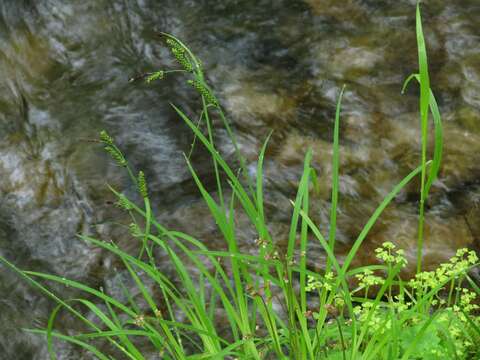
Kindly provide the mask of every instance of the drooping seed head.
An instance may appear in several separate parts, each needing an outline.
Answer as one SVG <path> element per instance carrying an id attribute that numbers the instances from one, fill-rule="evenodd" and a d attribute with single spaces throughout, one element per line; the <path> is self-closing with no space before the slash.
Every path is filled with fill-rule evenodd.
<path id="1" fill-rule="evenodd" d="M 170 38 L 169 37 L 166 41 L 167 45 L 169 46 L 172 53 L 178 62 L 186 71 L 191 72 L 193 71 L 193 66 L 188 56 L 184 47 L 176 41 Z"/>
<path id="2" fill-rule="evenodd" d="M 145 80 L 147 84 L 157 80 L 161 80 L 164 78 L 164 74 L 165 74 L 163 70 L 159 70 L 147 76 Z"/>
<path id="3" fill-rule="evenodd" d="M 133 208 L 131 204 L 128 200 L 126 196 L 122 194 L 121 193 L 118 197 L 118 201 L 114 204 L 117 204 L 115 205 L 122 209 L 128 211 L 132 210 Z"/>
<path id="4" fill-rule="evenodd" d="M 104 148 L 117 163 L 118 165 L 122 166 L 126 166 L 127 164 L 127 162 L 123 155 L 117 148 L 112 145 L 113 146 L 107 146 Z"/>
<path id="5" fill-rule="evenodd" d="M 208 104 L 211 104 L 215 106 L 218 106 L 218 102 L 214 95 L 211 92 L 204 82 L 203 82 L 198 79 L 194 79 L 196 80 L 188 80 L 187 82 L 196 89 L 199 93 L 201 95 L 204 97 Z"/>
<path id="6" fill-rule="evenodd" d="M 142 237 L 142 232 L 138 225 L 135 223 L 131 223 L 129 226 L 129 228 L 130 232 L 133 237 Z"/>
<path id="7" fill-rule="evenodd" d="M 100 140 L 107 145 L 113 145 L 113 138 L 104 130 L 103 129 L 100 133 Z"/>

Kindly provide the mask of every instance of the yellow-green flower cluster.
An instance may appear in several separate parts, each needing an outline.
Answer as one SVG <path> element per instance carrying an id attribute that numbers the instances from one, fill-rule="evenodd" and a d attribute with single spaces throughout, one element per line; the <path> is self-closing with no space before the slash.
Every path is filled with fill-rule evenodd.
<path id="1" fill-rule="evenodd" d="M 190 72 L 194 69 L 193 68 L 192 64 L 187 55 L 184 47 L 176 41 L 170 38 L 169 37 L 166 41 L 167 44 L 170 48 L 172 53 L 176 59 L 179 63 L 186 71 Z"/>
<path id="2" fill-rule="evenodd" d="M 353 312 L 359 322 L 368 325 L 368 332 L 374 334 L 382 334 L 391 328 L 391 320 L 389 319 L 387 320 L 384 314 L 378 306 L 374 308 L 374 303 L 371 301 L 367 301 L 353 308 Z"/>
<path id="3" fill-rule="evenodd" d="M 480 309 L 480 305 L 473 303 L 477 298 L 477 294 L 469 289 L 463 288 L 458 290 L 460 290 L 460 295 L 459 304 L 453 306 L 453 311 L 461 321 L 466 322 L 468 321 L 466 315 L 468 316 L 470 314 L 474 311 Z"/>
<path id="4" fill-rule="evenodd" d="M 145 319 L 144 315 L 138 315 L 134 320 L 134 324 L 139 327 L 144 327 L 145 325 Z"/>
<path id="5" fill-rule="evenodd" d="M 389 304 L 398 312 L 396 313 L 402 313 L 402 312 L 407 310 L 411 307 L 412 303 L 413 302 L 406 302 L 403 294 L 401 294 L 394 296 L 394 298 L 395 301 L 393 301 Z"/>
<path id="6" fill-rule="evenodd" d="M 324 277 L 324 281 L 319 280 L 319 279 L 309 275 L 307 279 L 306 291 L 309 292 L 321 289 L 322 288 L 327 289 L 325 290 L 330 291 L 333 289 L 333 285 L 334 275 L 332 272 L 327 272 Z"/>
<path id="7" fill-rule="evenodd" d="M 317 290 L 322 287 L 322 282 L 314 277 L 309 275 L 308 278 L 306 288 L 305 288 L 307 292 L 311 292 Z"/>
<path id="8" fill-rule="evenodd" d="M 334 303 L 335 307 L 339 309 L 344 307 L 345 305 L 345 301 L 343 297 L 341 296 L 335 296 L 334 301 Z"/>
<path id="9" fill-rule="evenodd" d="M 359 286 L 362 288 L 367 288 L 371 286 L 379 285 L 383 284 L 384 280 L 382 277 L 376 276 L 372 273 L 374 272 L 369 269 L 364 269 L 363 273 L 357 274 L 355 276 L 359 282 Z"/>
<path id="10" fill-rule="evenodd" d="M 413 289 L 422 290 L 420 289 L 426 290 L 430 288 L 431 289 L 437 287 L 440 283 L 436 275 L 436 272 L 432 271 L 429 272 L 425 271 L 416 274 L 414 279 L 409 280 L 409 284 Z"/>
<path id="11" fill-rule="evenodd" d="M 402 267 L 406 266 L 407 262 L 404 251 L 401 249 L 396 250 L 396 246 L 391 242 L 384 242 L 380 248 L 375 249 L 376 257 L 385 263 L 391 265 L 402 264 Z"/>
<path id="12" fill-rule="evenodd" d="M 459 273 L 467 271 L 471 266 L 477 264 L 479 260 L 477 255 L 474 250 L 469 250 L 465 248 L 457 250 L 456 255 L 450 259 L 450 265 L 451 263 L 453 273 Z"/>
<path id="13" fill-rule="evenodd" d="M 465 324 L 461 323 L 464 321 L 467 321 L 463 313 L 459 313 L 463 316 L 464 320 L 462 318 L 454 309 L 448 308 L 439 315 L 437 321 L 442 324 L 444 328 L 448 328 L 448 332 L 450 337 L 455 343 L 456 353 L 459 358 L 463 359 L 467 358 L 469 352 L 473 349 L 474 345 L 469 338 L 465 336 Z"/>
<path id="14" fill-rule="evenodd" d="M 434 271 L 418 273 L 409 283 L 410 286 L 415 289 L 432 289 L 445 284 L 449 281 L 464 275 L 472 266 L 478 263 L 478 258 L 475 252 L 464 248 L 457 250 L 456 255 L 449 260 L 449 262 L 442 264 Z"/>

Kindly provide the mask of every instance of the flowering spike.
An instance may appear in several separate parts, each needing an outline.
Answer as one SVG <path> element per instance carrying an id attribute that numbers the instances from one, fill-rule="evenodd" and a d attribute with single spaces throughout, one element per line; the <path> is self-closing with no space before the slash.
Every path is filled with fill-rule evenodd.
<path id="1" fill-rule="evenodd" d="M 104 130 L 103 129 L 100 133 L 100 140 L 107 145 L 113 145 L 113 138 Z"/>
<path id="2" fill-rule="evenodd" d="M 146 83 L 150 83 L 156 80 L 161 80 L 163 79 L 165 74 L 163 70 L 159 70 L 159 71 L 154 72 L 150 74 L 146 77 Z"/>
<path id="3" fill-rule="evenodd" d="M 142 232 L 139 227 L 136 223 L 131 223 L 129 226 L 129 228 L 130 232 L 133 237 L 141 237 L 143 236 Z"/>
<path id="4" fill-rule="evenodd" d="M 109 145 L 104 148 L 117 163 L 121 166 L 126 166 L 127 164 L 127 162 L 122 153 L 113 145 Z"/>
<path id="5" fill-rule="evenodd" d="M 197 79 L 193 80 L 188 80 L 188 83 L 196 89 L 201 95 L 205 97 L 207 103 L 212 104 L 216 106 L 218 106 L 218 102 L 217 100 L 205 84 L 205 83 Z"/>
<path id="6" fill-rule="evenodd" d="M 184 47 L 174 40 L 170 38 L 166 40 L 167 45 L 169 46 L 172 53 L 176 59 L 179 63 L 186 71 L 191 72 L 193 71 L 193 66 L 191 62 L 186 54 Z"/>
<path id="7" fill-rule="evenodd" d="M 133 208 L 131 204 L 128 200 L 126 196 L 122 194 L 121 193 L 118 197 L 118 201 L 114 204 L 117 204 L 115 205 L 122 209 L 128 211 L 132 210 Z"/>
<path id="8" fill-rule="evenodd" d="M 147 184 L 146 181 L 145 176 L 143 171 L 140 171 L 138 175 L 138 187 L 139 191 L 143 198 L 147 198 L 148 196 Z"/>

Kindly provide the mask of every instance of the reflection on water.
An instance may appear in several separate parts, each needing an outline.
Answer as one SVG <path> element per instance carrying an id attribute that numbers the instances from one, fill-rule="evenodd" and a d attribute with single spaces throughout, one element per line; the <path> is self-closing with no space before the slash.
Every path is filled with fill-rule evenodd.
<path id="1" fill-rule="evenodd" d="M 193 113 L 196 105 L 191 89 L 179 78 L 171 77 L 153 86 L 127 84 L 130 75 L 172 64 L 155 31 L 170 31 L 190 44 L 204 62 L 209 78 L 230 112 L 246 157 L 254 164 L 257 151 L 270 129 L 275 129 L 266 159 L 266 208 L 274 237 L 280 245 L 286 241 L 290 202 L 294 195 L 306 149 L 311 146 L 322 188 L 313 198 L 312 216 L 327 232 L 332 125 L 336 97 L 343 83 L 347 84 L 341 128 L 341 192 L 339 217 L 341 250 L 346 250 L 378 203 L 405 174 L 418 164 L 420 136 L 415 86 L 403 96 L 399 95 L 402 81 L 416 66 L 413 1 L 324 0 L 270 1 L 117 0 L 79 1 L 45 0 L 35 1 L 4 1 L 0 6 L 0 253 L 22 267 L 57 273 L 115 290 L 114 260 L 78 240 L 74 234 L 84 232 L 105 238 L 114 237 L 134 247 L 114 222 L 123 221 L 121 215 L 109 203 L 112 198 L 105 186 L 106 182 L 131 192 L 126 178 L 91 140 L 102 128 L 109 130 L 137 168 L 146 169 L 159 217 L 164 223 L 193 233 L 213 247 L 223 245 L 184 166 L 182 153 L 190 149 L 191 135 L 167 105 L 171 100 Z M 440 179 L 434 186 L 428 211 L 426 264 L 433 264 L 449 257 L 460 246 L 479 247 L 480 157 L 480 59 L 478 55 L 480 6 L 477 0 L 466 0 L 459 4 L 434 0 L 423 6 L 432 80 L 445 120 L 445 157 Z M 0 267 L 0 320 L 3 324 L 0 346 L 1 359 L 47 359 L 43 339 L 23 334 L 18 328 L 43 324 L 53 304 L 9 272 Z M 405 189 L 371 233 L 356 263 L 371 262 L 371 249 L 388 239 L 401 245 L 413 261 L 416 225 L 416 184 Z M 193 157 L 204 180 L 213 182 L 210 164 L 199 146 Z M 255 234 L 247 226 L 240 236 L 246 251 L 254 249 Z M 61 359 L 88 358 L 65 345 L 59 345 Z M 232 149 L 220 131 L 218 142 L 227 155 Z M 322 267 L 321 254 L 310 266 Z M 70 289 L 62 294 L 75 296 Z"/>

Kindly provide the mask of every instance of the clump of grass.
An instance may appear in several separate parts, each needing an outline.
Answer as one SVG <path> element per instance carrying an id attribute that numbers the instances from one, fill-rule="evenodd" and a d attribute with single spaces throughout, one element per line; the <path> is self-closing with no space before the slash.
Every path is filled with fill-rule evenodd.
<path id="1" fill-rule="evenodd" d="M 105 292 L 59 276 L 19 269 L 5 259 L 0 260 L 58 303 L 45 328 L 27 330 L 46 336 L 51 358 L 55 359 L 54 338 L 80 346 L 100 359 L 124 358 L 137 360 L 151 358 L 154 351 L 162 359 L 469 359 L 480 355 L 475 345 L 480 339 L 480 322 L 475 315 L 479 309 L 475 302 L 480 291 L 468 272 L 480 263 L 475 253 L 461 248 L 450 261 L 429 272 L 422 272 L 422 262 L 424 208 L 430 188 L 438 173 L 442 150 L 441 120 L 436 101 L 429 84 L 426 52 L 421 25 L 420 11 L 417 5 L 417 34 L 420 70 L 406 81 L 416 79 L 420 85 L 420 106 L 422 137 L 422 155 L 419 167 L 411 171 L 385 198 L 372 215 L 352 245 L 343 263 L 339 263 L 335 251 L 339 172 L 339 128 L 343 88 L 337 101 L 333 145 L 332 203 L 328 238 L 309 217 L 309 185 L 316 185 L 316 173 L 311 163 L 312 151 L 307 150 L 296 196 L 292 203 L 292 214 L 287 248 L 279 249 L 272 239 L 263 207 L 263 164 L 269 138 L 265 140 L 259 155 L 255 180 L 249 177 L 245 160 L 238 149 L 233 132 L 218 100 L 207 82 L 199 61 L 186 45 L 171 35 L 163 35 L 182 69 L 156 71 L 143 77 L 150 83 L 176 72 L 186 73 L 201 99 L 199 121 L 193 121 L 178 107 L 171 105 L 211 156 L 216 179 L 215 195 L 207 190 L 186 155 L 186 164 L 225 241 L 226 251 L 212 250 L 199 240 L 187 234 L 166 228 L 155 219 L 151 209 L 147 180 L 141 170 L 136 177 L 125 156 L 106 132 L 101 133 L 100 140 L 116 162 L 126 169 L 143 200 L 143 204 L 136 204 L 115 188 L 110 190 L 118 197 L 118 205 L 131 216 L 130 233 L 139 243 L 139 254 L 130 254 L 118 247 L 114 241 L 107 242 L 83 235 L 80 238 L 119 257 L 136 285 L 139 296 L 127 291 L 128 303 L 121 302 Z M 416 176 L 421 176 L 417 273 L 413 279 L 402 279 L 400 272 L 407 262 L 401 249 L 387 241 L 375 253 L 381 264 L 351 268 L 351 263 L 369 232 L 383 211 L 401 190 Z M 258 235 L 256 255 L 240 253 L 234 219 L 240 211 L 246 214 Z M 226 162 L 216 147 L 211 119 L 212 114 L 219 116 L 234 145 L 239 169 Z M 308 240 L 311 235 L 320 243 L 327 255 L 325 271 L 315 272 L 307 268 Z M 55 320 L 62 309 L 84 323 L 85 332 L 64 334 L 55 330 Z M 64 300 L 40 282 L 51 281 L 80 290 L 85 294 L 83 298 Z M 434 121 L 435 150 L 433 160 L 427 160 L 428 113 Z M 176 274 L 173 280 L 162 271 L 167 265 L 158 263 L 159 255 L 168 259 Z M 224 314 L 224 320 L 218 321 L 218 313 Z"/>

